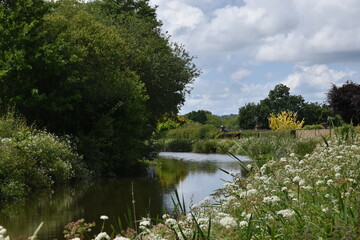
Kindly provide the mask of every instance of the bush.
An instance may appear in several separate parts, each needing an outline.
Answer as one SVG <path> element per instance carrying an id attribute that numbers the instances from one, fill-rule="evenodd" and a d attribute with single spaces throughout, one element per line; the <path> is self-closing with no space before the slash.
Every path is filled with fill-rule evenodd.
<path id="1" fill-rule="evenodd" d="M 35 128 L 26 126 L 25 121 L 15 118 L 13 114 L 8 114 L 0 119 L 0 198 L 5 199 L 18 199 L 23 197 L 32 189 L 44 187 L 49 187 L 55 184 L 72 180 L 76 178 L 86 178 L 89 174 L 84 167 L 81 156 L 76 153 L 69 140 L 65 138 L 60 138 L 45 131 L 36 130 Z"/>
<path id="2" fill-rule="evenodd" d="M 288 111 L 283 111 L 281 112 L 276 115 L 272 113 L 271 113 L 268 119 L 269 121 L 269 126 L 272 130 L 277 131 L 292 130 L 301 128 L 304 123 L 304 119 L 301 121 L 297 121 L 297 113 L 295 113 Z"/>

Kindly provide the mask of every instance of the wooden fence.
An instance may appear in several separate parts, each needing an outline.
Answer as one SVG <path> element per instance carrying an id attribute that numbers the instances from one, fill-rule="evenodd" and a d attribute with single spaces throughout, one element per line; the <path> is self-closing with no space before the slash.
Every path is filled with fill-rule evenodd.
<path id="1" fill-rule="evenodd" d="M 322 136 L 326 137 L 328 136 L 332 136 L 333 132 L 333 130 L 329 129 L 318 129 L 316 130 L 296 130 L 295 134 L 297 138 L 298 137 L 315 136 Z"/>

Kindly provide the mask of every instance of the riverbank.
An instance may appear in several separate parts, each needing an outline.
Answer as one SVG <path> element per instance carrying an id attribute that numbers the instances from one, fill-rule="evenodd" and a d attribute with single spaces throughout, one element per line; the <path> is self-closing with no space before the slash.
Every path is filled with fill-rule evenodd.
<path id="1" fill-rule="evenodd" d="M 174 198 L 178 211 L 178 217 L 167 215 L 158 218 L 151 216 L 137 221 L 139 228 L 126 230 L 119 227 L 114 228 L 113 237 L 104 233 L 92 232 L 89 240 L 96 236 L 100 239 L 162 239 L 291 239 L 356 239 L 359 234 L 359 217 L 360 207 L 358 203 L 360 196 L 360 174 L 358 170 L 360 166 L 360 139 L 356 135 L 346 138 L 334 138 L 324 141 L 318 145 L 312 153 L 301 157 L 293 153 L 278 160 L 274 159 L 270 160 L 260 167 L 255 163 L 246 163 L 247 178 L 242 178 L 240 174 L 232 174 L 232 181 L 228 182 L 211 197 L 207 197 L 198 203 L 191 206 L 191 210 L 187 211 L 183 204 L 180 196 Z M 100 226 L 103 222 L 108 225 L 108 220 L 97 220 Z M 76 236 L 81 237 L 84 232 L 78 231 Z"/>
<path id="2" fill-rule="evenodd" d="M 312 154 L 308 154 L 301 158 L 293 153 L 279 160 L 270 160 L 259 168 L 256 164 L 248 165 L 249 174 L 246 179 L 234 175 L 233 182 L 228 183 L 211 199 L 206 199 L 197 205 L 193 205 L 192 210 L 176 219 L 166 216 L 163 223 L 149 227 L 146 239 L 194 239 L 225 239 L 356 239 L 359 234 L 359 215 L 360 207 L 358 203 L 360 196 L 360 189 L 358 184 L 360 177 L 358 170 L 360 166 L 360 146 L 359 137 L 353 139 L 334 139 L 324 142 L 318 146 Z M 213 205 L 214 200 L 217 204 Z"/>

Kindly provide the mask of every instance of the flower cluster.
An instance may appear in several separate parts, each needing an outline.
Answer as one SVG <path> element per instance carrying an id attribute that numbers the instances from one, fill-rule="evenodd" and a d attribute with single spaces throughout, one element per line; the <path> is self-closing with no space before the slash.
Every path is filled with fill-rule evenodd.
<path id="1" fill-rule="evenodd" d="M 0 240 L 10 240 L 9 236 L 5 237 L 6 231 L 7 231 L 4 227 L 0 226 Z"/>
<path id="2" fill-rule="evenodd" d="M 237 239 L 246 239 L 249 233 L 256 239 L 261 239 L 265 236 L 280 236 L 284 239 L 325 239 L 356 235 L 358 214 L 360 210 L 358 202 L 360 195 L 360 188 L 358 184 L 360 177 L 358 170 L 360 166 L 360 148 L 359 139 L 349 144 L 339 144 L 331 140 L 319 145 L 312 154 L 308 154 L 300 158 L 293 153 L 286 157 L 278 160 L 274 159 L 268 161 L 260 167 L 255 164 L 247 168 L 252 170 L 246 178 L 234 174 L 234 181 L 226 184 L 211 200 L 207 198 L 198 205 L 193 206 L 190 213 L 177 219 L 167 216 L 163 225 L 152 228 L 150 234 L 173 239 L 190 239 L 201 231 L 204 235 L 209 231 L 212 238 Z M 211 221 L 211 229 L 208 228 Z M 321 226 L 321 232 L 317 226 Z M 214 205 L 208 203 L 217 203 Z M 224 237 L 228 235 L 232 237 Z"/>

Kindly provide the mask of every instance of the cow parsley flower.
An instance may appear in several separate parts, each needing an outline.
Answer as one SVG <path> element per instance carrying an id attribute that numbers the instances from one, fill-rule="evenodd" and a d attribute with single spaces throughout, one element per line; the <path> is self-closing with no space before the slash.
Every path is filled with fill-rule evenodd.
<path id="1" fill-rule="evenodd" d="M 282 215 L 285 219 L 290 219 L 295 213 L 293 210 L 289 209 L 283 209 L 285 210 L 281 210 L 276 212 L 278 215 Z"/>
<path id="2" fill-rule="evenodd" d="M 248 222 L 246 221 L 240 221 L 239 225 L 241 229 L 242 228 L 247 227 L 248 226 Z"/>
<path id="3" fill-rule="evenodd" d="M 98 234 L 95 238 L 95 240 L 104 240 L 105 239 L 110 240 L 110 236 L 105 232 L 102 232 Z"/>
<path id="4" fill-rule="evenodd" d="M 236 227 L 238 226 L 236 220 L 232 217 L 228 216 L 226 217 L 225 217 L 220 220 L 220 224 L 226 228 Z"/>
<path id="5" fill-rule="evenodd" d="M 113 239 L 116 240 L 129 240 L 131 239 L 121 236 L 117 236 Z"/>
<path id="6" fill-rule="evenodd" d="M 263 202 L 266 203 L 275 203 L 281 200 L 280 199 L 278 196 L 274 195 L 275 196 L 265 197 L 264 196 Z"/>

